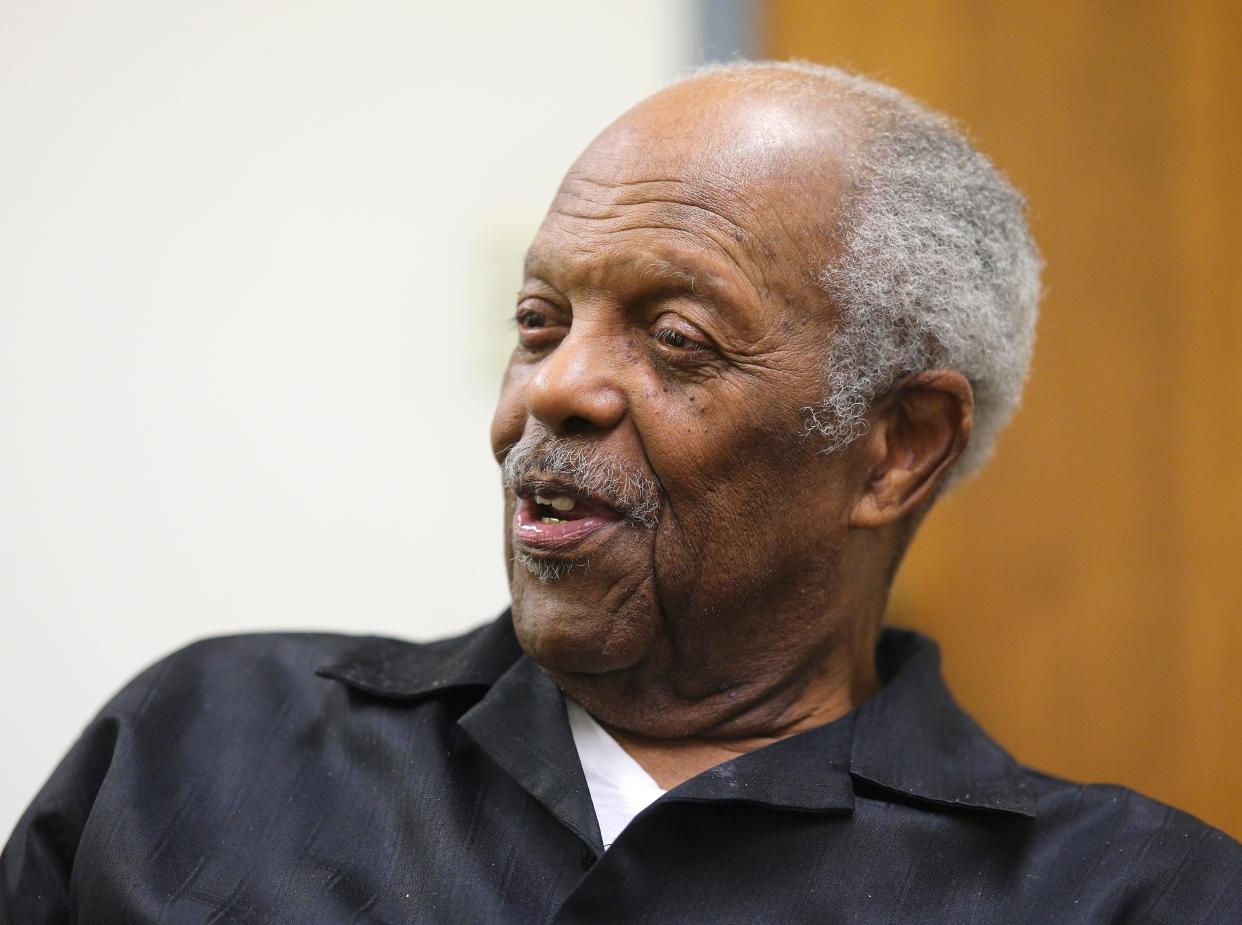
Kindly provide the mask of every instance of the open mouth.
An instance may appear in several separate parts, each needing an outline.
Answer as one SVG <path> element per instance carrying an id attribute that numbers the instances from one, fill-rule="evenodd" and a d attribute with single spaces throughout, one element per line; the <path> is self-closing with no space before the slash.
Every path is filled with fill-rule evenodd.
<path id="1" fill-rule="evenodd" d="M 547 488 L 519 495 L 513 518 L 514 540 L 533 551 L 554 552 L 568 552 L 581 545 L 590 537 L 622 520 L 621 514 L 615 509 L 597 500 L 564 493 L 558 489 Z"/>
<path id="2" fill-rule="evenodd" d="M 572 520 L 579 519 L 584 515 L 580 509 L 575 516 L 574 510 L 578 507 L 577 499 L 567 495 L 555 495 L 547 496 L 536 493 L 533 497 L 538 515 L 543 523 L 548 524 L 562 523 Z"/>

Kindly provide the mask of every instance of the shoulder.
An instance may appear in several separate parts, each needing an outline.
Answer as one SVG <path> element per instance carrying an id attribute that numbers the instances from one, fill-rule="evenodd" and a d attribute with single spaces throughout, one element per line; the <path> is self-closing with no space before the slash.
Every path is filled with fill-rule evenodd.
<path id="1" fill-rule="evenodd" d="M 215 693 L 233 697 L 261 692 L 283 691 L 290 687 L 315 686 L 315 670 L 319 665 L 346 657 L 352 652 L 393 642 L 382 638 L 323 633 L 255 633 L 211 637 L 192 642 L 162 657 L 130 681 L 105 708 L 105 712 L 145 712 L 161 701 L 194 699 Z"/>
<path id="2" fill-rule="evenodd" d="M 1057 826 L 1107 826 L 1117 836 L 1124 838 L 1143 838 L 1154 844 L 1177 843 L 1197 839 L 1222 846 L 1222 850 L 1235 853 L 1242 862 L 1242 846 L 1226 834 L 1188 813 L 1120 785 L 1075 782 L 1030 769 L 1024 769 L 1026 779 L 1035 797 L 1038 818 Z"/>
<path id="3" fill-rule="evenodd" d="M 441 670 L 458 662 L 486 627 L 456 637 L 421 643 L 385 637 L 327 633 L 261 633 L 221 636 L 196 641 L 164 656 L 128 683 L 97 715 L 78 744 L 93 740 L 97 757 L 83 765 L 84 773 L 97 782 L 104 768 L 109 789 L 127 788 L 120 801 L 143 788 L 155 768 L 164 781 L 210 778 L 211 789 L 235 780 L 239 786 L 262 765 L 266 773 L 278 773 L 282 768 L 306 765 L 308 743 L 326 743 L 357 735 L 388 736 L 403 713 L 376 713 L 373 698 L 357 699 L 358 684 L 338 683 L 347 671 L 383 677 L 397 664 Z M 313 761 L 323 761 L 317 745 Z"/>
<path id="4" fill-rule="evenodd" d="M 324 661 L 341 657 L 363 646 L 393 642 L 380 637 L 358 636 L 341 633 L 273 632 L 215 636 L 194 641 L 166 655 L 153 664 L 140 678 L 160 678 L 171 681 L 186 674 L 210 673 L 222 669 L 236 670 L 245 667 L 260 667 L 296 670 L 314 666 Z"/>
<path id="5" fill-rule="evenodd" d="M 419 643 L 385 636 L 305 632 L 256 633 L 220 636 L 195 641 L 159 659 L 124 686 L 100 713 L 98 720 L 114 720 L 122 730 L 144 730 L 158 735 L 174 726 L 180 731 L 188 723 L 215 725 L 216 721 L 254 725 L 276 711 L 290 716 L 322 712 L 326 701 L 345 701 L 348 687 L 367 687 L 350 681 L 355 678 L 380 683 L 392 676 L 416 678 L 444 671 L 466 659 L 473 663 L 476 650 L 507 629 L 511 636 L 507 617 L 457 636 Z"/>
<path id="6" fill-rule="evenodd" d="M 385 762 L 394 767 L 409 763 L 409 727 L 405 711 L 374 711 L 355 698 L 349 686 L 329 680 L 324 665 L 388 666 L 400 660 L 427 666 L 459 661 L 481 630 L 452 639 L 420 644 L 382 637 L 326 633 L 261 633 L 210 638 L 191 643 L 158 660 L 122 688 L 86 728 L 28 808 L 0 857 L 0 922 L 6 908 L 24 913 L 23 921 L 69 921 L 73 891 L 108 890 L 112 873 L 137 869 L 161 855 L 170 864 L 177 856 L 167 851 L 171 831 L 184 851 L 206 857 L 227 839 L 240 839 L 265 826 L 299 793 L 337 794 L 351 771 Z"/>
<path id="7" fill-rule="evenodd" d="M 1035 797 L 1037 842 L 1067 865 L 1073 865 L 1097 884 L 1108 887 L 1103 895 L 1116 901 L 1120 921 L 1171 922 L 1242 921 L 1242 845 L 1225 833 L 1193 816 L 1122 786 L 1107 784 L 1081 784 L 1027 769 L 1025 778 Z"/>

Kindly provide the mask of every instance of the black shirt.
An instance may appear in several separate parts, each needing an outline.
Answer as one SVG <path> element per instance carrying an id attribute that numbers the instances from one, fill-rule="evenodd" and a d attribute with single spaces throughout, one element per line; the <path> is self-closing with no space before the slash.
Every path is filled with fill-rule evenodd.
<path id="1" fill-rule="evenodd" d="M 882 690 L 845 718 L 727 761 L 672 790 L 639 815 L 605 854 L 559 690 L 519 649 L 508 616 L 461 638 L 422 645 L 386 639 L 303 634 L 237 636 L 196 643 L 155 665 L 124 689 L 87 729 L 19 823 L 2 857 L 0 922 L 217 923 L 637 923 L 1242 923 L 1242 845 L 1193 818 L 1120 787 L 1077 785 L 1023 769 L 956 706 L 942 682 L 935 644 L 916 634 L 887 630 L 878 649 Z"/>

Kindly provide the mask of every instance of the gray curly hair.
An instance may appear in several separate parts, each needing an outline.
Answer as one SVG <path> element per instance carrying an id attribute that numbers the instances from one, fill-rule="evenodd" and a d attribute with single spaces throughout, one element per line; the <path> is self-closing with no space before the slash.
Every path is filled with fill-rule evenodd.
<path id="1" fill-rule="evenodd" d="M 957 482 L 978 472 L 990 456 L 998 436 L 1018 406 L 1029 369 L 1040 294 L 1041 260 L 1026 224 L 1023 197 L 951 121 L 891 87 L 839 69 L 801 62 L 740 61 L 701 68 L 686 79 L 709 74 L 742 79 L 748 87 L 776 84 L 814 94 L 825 94 L 860 134 L 851 154 L 851 188 L 839 227 L 839 258 L 815 273 L 837 309 L 839 319 L 829 339 L 827 396 L 821 405 L 805 409 L 808 430 L 827 437 L 829 452 L 843 448 L 866 430 L 865 412 L 904 375 L 939 368 L 953 368 L 969 379 L 975 398 L 974 433 L 948 480 Z"/>

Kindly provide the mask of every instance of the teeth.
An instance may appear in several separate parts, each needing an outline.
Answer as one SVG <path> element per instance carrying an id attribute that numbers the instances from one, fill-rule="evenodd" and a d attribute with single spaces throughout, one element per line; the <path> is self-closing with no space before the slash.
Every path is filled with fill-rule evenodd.
<path id="1" fill-rule="evenodd" d="M 557 524 L 565 522 L 559 518 L 549 516 L 541 517 L 541 521 L 546 524 Z"/>
<path id="2" fill-rule="evenodd" d="M 576 504 L 576 499 L 563 495 L 559 496 L 547 497 L 536 493 L 535 500 L 537 504 L 550 506 L 559 511 L 565 512 L 573 509 Z"/>

